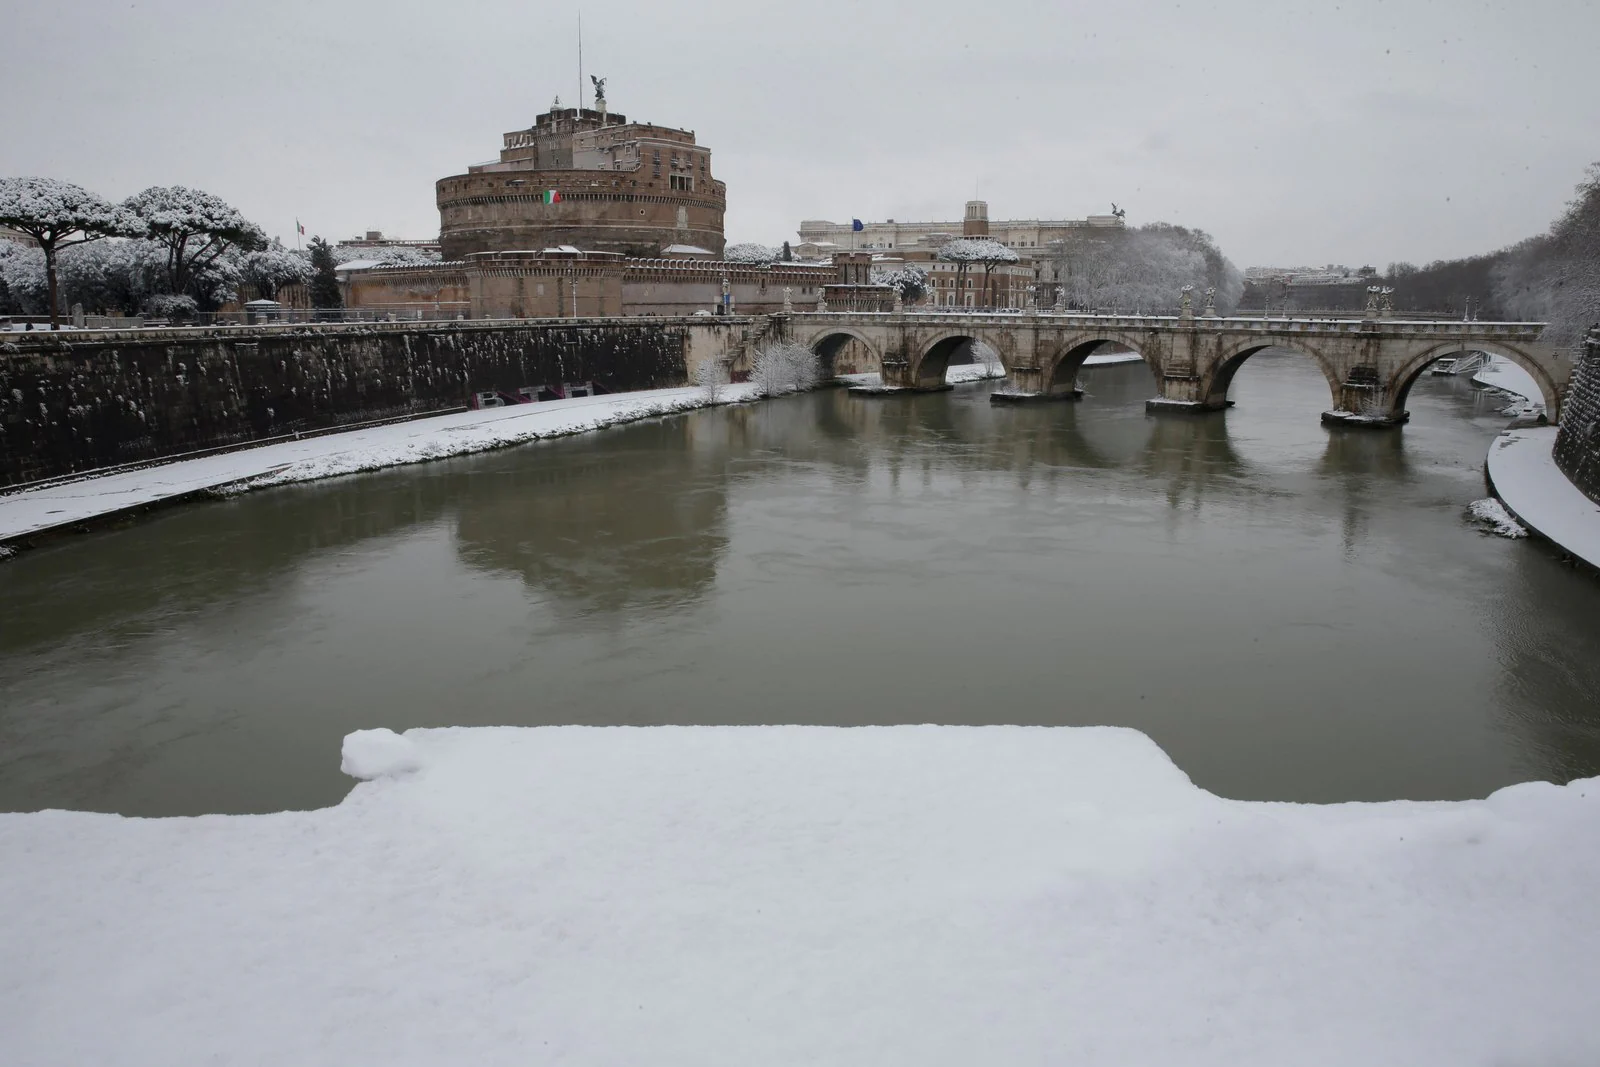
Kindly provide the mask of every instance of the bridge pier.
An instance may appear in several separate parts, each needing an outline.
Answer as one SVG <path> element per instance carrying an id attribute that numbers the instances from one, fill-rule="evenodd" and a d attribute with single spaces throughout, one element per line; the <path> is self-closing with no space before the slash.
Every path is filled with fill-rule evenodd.
<path id="1" fill-rule="evenodd" d="M 1207 384 L 1203 376 L 1188 374 L 1164 374 L 1157 377 L 1158 395 L 1146 402 L 1146 411 L 1152 413 L 1202 413 L 1223 410 L 1233 402 L 1207 395 Z"/>
<path id="2" fill-rule="evenodd" d="M 1400 408 L 1396 398 L 1371 374 L 1352 374 L 1350 378 L 1340 383 L 1336 408 L 1322 413 L 1321 420 L 1324 425 L 1372 428 L 1387 428 L 1401 426 L 1409 420 L 1409 411 Z"/>
<path id="3" fill-rule="evenodd" d="M 950 390 L 954 387 L 944 381 L 942 371 L 938 377 L 924 376 L 920 367 L 916 367 L 908 360 L 891 355 L 883 358 L 880 364 L 880 384 L 876 386 L 866 385 L 852 385 L 849 391 L 857 394 L 874 395 L 914 392 L 934 392 Z"/>
<path id="4" fill-rule="evenodd" d="M 1047 401 L 1068 401 L 1081 399 L 1084 391 L 1076 385 L 1075 376 L 1070 387 L 1047 389 L 1045 385 L 1045 372 L 1042 368 L 1031 366 L 1015 366 L 1008 369 L 1005 385 L 990 394 L 990 403 L 1011 404 Z"/>

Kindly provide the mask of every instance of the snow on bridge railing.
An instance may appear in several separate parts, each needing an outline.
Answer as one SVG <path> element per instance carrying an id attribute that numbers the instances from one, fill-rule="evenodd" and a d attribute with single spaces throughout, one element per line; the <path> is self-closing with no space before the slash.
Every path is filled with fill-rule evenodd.
<path id="1" fill-rule="evenodd" d="M 1450 319 L 1420 319 L 1344 317 L 1236 315 L 1183 317 L 1176 314 L 1137 314 L 1047 310 L 936 308 L 914 307 L 899 313 L 880 311 L 796 311 L 797 315 L 837 318 L 869 318 L 877 320 L 901 317 L 923 321 L 954 320 L 1015 327 L 1018 319 L 1065 321 L 1087 326 L 1140 327 L 1222 329 L 1233 331 L 1360 333 L 1376 329 L 1383 332 L 1440 334 L 1461 337 L 1537 334 L 1546 324 L 1539 322 L 1487 322 Z"/>

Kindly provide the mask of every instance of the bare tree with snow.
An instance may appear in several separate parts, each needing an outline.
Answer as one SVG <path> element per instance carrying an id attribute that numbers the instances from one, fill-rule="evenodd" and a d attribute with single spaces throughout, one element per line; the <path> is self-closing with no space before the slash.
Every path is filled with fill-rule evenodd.
<path id="1" fill-rule="evenodd" d="M 722 398 L 727 381 L 724 368 L 718 360 L 705 360 L 696 367 L 691 379 L 693 384 L 700 390 L 707 403 L 715 404 Z"/>
<path id="2" fill-rule="evenodd" d="M 791 342 L 775 342 L 761 349 L 752 366 L 750 380 L 757 388 L 761 395 L 770 397 L 815 388 L 821 376 L 820 358 L 806 346 Z"/>
<path id="3" fill-rule="evenodd" d="M 59 329 L 59 291 L 56 254 L 68 247 L 113 236 L 133 236 L 142 232 L 143 224 L 126 208 L 115 205 L 76 185 L 58 180 L 38 177 L 0 178 L 0 223 L 27 234 L 37 243 L 43 255 L 51 328 Z"/>
<path id="4" fill-rule="evenodd" d="M 126 201 L 125 206 L 143 221 L 150 237 L 164 248 L 166 253 L 166 278 L 168 290 L 174 294 L 188 292 L 192 278 L 214 264 L 233 249 L 245 253 L 267 248 L 265 233 L 230 205 L 210 193 L 181 186 L 150 187 Z"/>
<path id="5" fill-rule="evenodd" d="M 1556 344 L 1578 344 L 1591 326 L 1600 321 L 1600 164 L 1593 164 L 1562 216 L 1552 225 L 1549 234 L 1517 244 L 1494 270 L 1495 293 L 1511 315 L 1547 321 L 1545 339 Z"/>
<path id="6" fill-rule="evenodd" d="M 992 306 L 993 295 L 990 283 L 993 269 L 1003 263 L 1017 263 L 1021 257 L 1016 252 L 1000 242 L 989 238 L 960 238 L 946 242 L 937 253 L 939 259 L 955 263 L 957 267 L 956 288 L 962 290 L 968 269 L 975 265 L 983 266 L 983 306 Z"/>
<path id="7" fill-rule="evenodd" d="M 984 342 L 975 340 L 971 346 L 971 355 L 974 363 L 985 368 L 986 377 L 1005 377 L 1005 369 L 999 353 L 996 349 Z"/>
<path id="8" fill-rule="evenodd" d="M 1202 289 L 1216 289 L 1216 304 L 1224 313 L 1233 307 L 1244 289 L 1242 276 L 1205 233 L 1161 222 L 1127 231 L 1086 231 L 1054 244 L 1050 254 L 1056 280 L 1070 306 L 1086 310 L 1145 312 L 1169 310 L 1177 305 L 1184 285 Z"/>

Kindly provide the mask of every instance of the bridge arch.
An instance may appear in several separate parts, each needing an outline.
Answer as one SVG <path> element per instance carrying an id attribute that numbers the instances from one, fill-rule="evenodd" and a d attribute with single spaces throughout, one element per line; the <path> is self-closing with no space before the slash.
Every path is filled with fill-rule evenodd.
<path id="1" fill-rule="evenodd" d="M 911 369 L 911 378 L 922 388 L 936 387 L 944 383 L 950 359 L 962 344 L 984 342 L 997 353 L 1002 365 L 1008 373 L 1011 368 L 1012 360 L 1004 344 L 994 343 L 983 330 L 951 329 L 935 335 L 922 345 L 915 364 Z"/>
<path id="2" fill-rule="evenodd" d="M 1047 395 L 1063 395 L 1074 391 L 1079 373 L 1086 360 L 1104 345 L 1115 344 L 1127 348 L 1139 356 L 1158 378 L 1162 374 L 1159 361 L 1147 348 L 1138 337 L 1109 332 L 1073 336 L 1040 361 L 1042 373 L 1042 391 Z"/>
<path id="3" fill-rule="evenodd" d="M 881 370 L 881 353 L 878 347 L 861 332 L 851 327 L 840 325 L 831 325 L 814 333 L 806 343 L 807 347 L 819 357 L 821 378 L 824 382 L 840 373 L 868 372 Z M 842 370 L 838 364 L 838 357 L 852 342 L 860 345 L 870 366 L 862 367 L 851 364 L 856 370 Z"/>
<path id="4" fill-rule="evenodd" d="M 1204 373 L 1202 393 L 1206 407 L 1220 409 L 1228 406 L 1227 395 L 1238 370 L 1253 356 L 1267 349 L 1278 348 L 1310 358 L 1322 373 L 1329 386 L 1333 409 L 1339 408 L 1342 391 L 1342 377 L 1337 365 L 1313 345 L 1301 343 L 1287 343 L 1279 338 L 1261 339 L 1253 338 L 1235 344 L 1223 352 Z"/>
<path id="5" fill-rule="evenodd" d="M 1472 352 L 1482 352 L 1502 356 L 1521 368 L 1531 376 L 1541 392 L 1547 417 L 1552 422 L 1558 421 L 1560 413 L 1560 394 L 1548 372 L 1531 354 L 1514 345 L 1497 341 L 1464 341 L 1450 340 L 1426 347 L 1403 361 L 1387 384 L 1392 401 L 1392 410 L 1397 415 L 1403 412 L 1411 389 L 1429 367 L 1440 359 Z"/>

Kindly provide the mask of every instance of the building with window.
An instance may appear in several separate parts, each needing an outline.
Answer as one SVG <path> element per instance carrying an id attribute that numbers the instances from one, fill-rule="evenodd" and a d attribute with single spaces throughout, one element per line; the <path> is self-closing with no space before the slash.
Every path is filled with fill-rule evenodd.
<path id="1" fill-rule="evenodd" d="M 338 241 L 335 246 L 336 257 L 342 261 L 356 256 L 399 249 L 436 254 L 440 252 L 439 240 L 414 240 L 386 237 L 381 231 L 369 230 L 362 236 Z M 340 255 L 341 251 L 349 255 Z"/>
<path id="2" fill-rule="evenodd" d="M 801 240 L 793 249 L 802 258 L 824 258 L 844 252 L 867 251 L 874 255 L 876 270 L 887 271 L 912 265 L 929 275 L 930 302 L 944 308 L 1024 308 L 1052 304 L 1056 290 L 1051 259 L 1052 243 L 1089 231 L 1115 231 L 1124 228 L 1120 215 L 1098 215 L 1079 220 L 990 220 L 986 201 L 967 201 L 961 222 L 865 223 L 862 228 L 820 220 L 803 220 L 798 230 Z M 960 237 L 987 238 L 1000 242 L 1019 254 L 1019 262 L 993 265 L 988 271 L 981 265 L 962 266 L 938 259 L 939 248 Z"/>
<path id="3" fill-rule="evenodd" d="M 540 114 L 532 127 L 504 134 L 499 160 L 468 167 L 467 172 L 437 181 L 436 198 L 441 217 L 440 250 L 447 261 L 476 253 L 538 250 L 568 245 L 587 250 L 653 259 L 673 245 L 700 248 L 719 258 L 724 247 L 725 185 L 712 177 L 710 149 L 697 144 L 693 131 L 628 121 L 625 116 L 586 108 L 567 108 Z"/>
<path id="4" fill-rule="evenodd" d="M 847 250 L 892 251 L 900 252 L 937 245 L 956 236 L 988 236 L 1021 253 L 1048 247 L 1050 243 L 1087 228 L 1121 228 L 1123 219 L 1116 215 L 1095 215 L 1079 220 L 990 220 L 986 201 L 968 201 L 962 221 L 922 222 L 898 222 L 892 219 L 881 222 L 866 222 L 860 231 L 854 231 L 852 222 L 836 223 L 824 220 L 801 221 L 798 231 L 801 241 L 797 254 L 810 245 L 825 246 Z"/>

